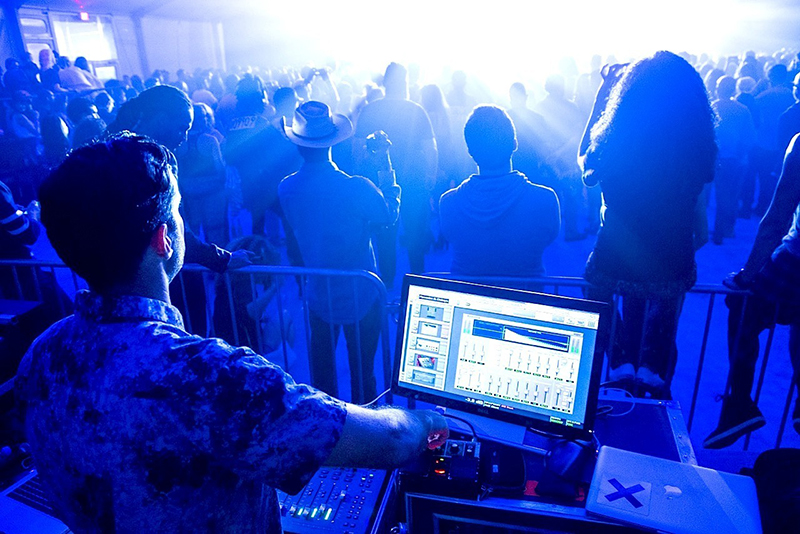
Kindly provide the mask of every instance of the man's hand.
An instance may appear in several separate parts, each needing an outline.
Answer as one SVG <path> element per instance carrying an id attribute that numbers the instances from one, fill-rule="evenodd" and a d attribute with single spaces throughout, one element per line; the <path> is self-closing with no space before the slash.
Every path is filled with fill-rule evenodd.
<path id="1" fill-rule="evenodd" d="M 327 465 L 355 466 L 394 469 L 418 458 L 425 450 L 434 449 L 444 444 L 449 436 L 449 432 L 446 421 L 442 416 L 432 411 L 422 410 L 410 411 L 392 407 L 374 409 L 348 404 L 346 422 L 340 439 L 327 461 Z"/>
<path id="2" fill-rule="evenodd" d="M 238 250 L 232 252 L 227 269 L 230 270 L 235 270 L 252 265 L 256 257 L 257 259 L 257 254 L 248 250 Z"/>
<path id="3" fill-rule="evenodd" d="M 367 136 L 365 143 L 369 161 L 380 171 L 391 171 L 392 167 L 389 155 L 389 150 L 392 144 L 387 135 L 384 131 L 379 130 Z"/>
<path id="4" fill-rule="evenodd" d="M 447 440 L 449 436 L 449 429 L 445 418 L 441 415 L 433 411 L 425 410 L 416 410 L 412 412 L 423 422 L 426 434 L 427 448 L 431 450 L 435 449 L 443 445 Z"/>
<path id="5" fill-rule="evenodd" d="M 747 290 L 752 284 L 753 280 L 748 278 L 743 275 L 743 271 L 738 271 L 740 272 L 729 273 L 727 277 L 723 281 L 723 285 L 728 288 L 734 290 Z"/>
<path id="6" fill-rule="evenodd" d="M 39 202 L 33 199 L 24 210 L 27 216 L 38 222 L 41 220 L 41 210 Z"/>

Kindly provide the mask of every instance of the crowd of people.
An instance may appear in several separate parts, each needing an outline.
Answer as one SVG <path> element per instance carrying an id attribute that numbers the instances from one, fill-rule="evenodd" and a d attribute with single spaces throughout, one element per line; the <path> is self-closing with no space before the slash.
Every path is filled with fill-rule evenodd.
<path id="1" fill-rule="evenodd" d="M 426 272 L 426 258 L 434 249 L 448 247 L 454 276 L 538 277 L 546 273 L 542 253 L 561 234 L 566 242 L 598 236 L 585 268 L 589 298 L 613 302 L 614 295 L 622 295 L 616 339 L 608 339 L 611 381 L 642 386 L 654 397 L 667 398 L 678 355 L 675 338 L 685 294 L 697 280 L 694 252 L 710 240 L 717 245 L 735 237 L 736 219 L 765 215 L 748 265 L 726 284 L 756 292 L 755 298 L 729 297 L 731 390 L 724 403 L 719 427 L 704 443 L 709 447 L 724 447 L 765 422 L 749 395 L 758 347 L 757 334 L 775 320 L 791 325 L 795 342 L 800 319 L 790 302 L 770 311 L 799 285 L 789 277 L 797 260 L 796 227 L 787 234 L 796 207 L 793 138 L 800 130 L 800 59 L 787 51 L 763 56 L 752 52 L 720 59 L 664 52 L 629 63 L 604 62 L 596 55 L 582 74 L 571 60 L 543 81 L 544 98 L 533 103 L 524 82 L 510 84 L 507 110 L 470 94 L 467 73 L 455 71 L 445 85 L 420 85 L 418 69 L 394 63 L 365 81 L 335 68 L 201 70 L 170 72 L 158 70 L 145 80 L 135 75 L 99 82 L 84 57 L 72 62 L 45 49 L 36 61 L 7 59 L 1 83 L 7 109 L 0 117 L 0 144 L 8 169 L 3 178 L 5 204 L 33 200 L 40 181 L 77 150 L 127 131 L 142 135 L 164 147 L 178 181 L 186 230 L 186 262 L 200 263 L 219 273 L 255 263 L 275 263 L 282 254 L 292 266 L 374 270 L 391 290 L 398 280 L 398 250 L 406 250 L 410 273 Z M 354 296 L 351 287 L 313 287 L 309 287 L 312 383 L 333 396 L 338 394 L 333 364 L 339 328 L 343 327 L 350 358 L 354 400 L 365 401 L 377 395 L 373 367 L 380 317 L 375 294 L 364 288 Z M 1 238 L 26 242 L 1 249 L 0 258 L 30 258 L 31 231 L 17 230 L 36 226 L 35 210 L 14 209 Z M 184 277 L 198 291 L 171 291 L 171 300 L 189 316 L 194 334 L 207 334 L 203 278 Z M 239 246 L 248 233 L 259 238 L 259 253 Z M 242 210 L 249 214 L 250 228 L 230 224 Z M 709 232 L 708 199 L 714 198 L 715 215 Z M 800 409 L 793 413 L 794 427 L 800 432 Z M 229 327 L 216 328 L 230 342 Z M 792 342 L 793 362 L 800 351 Z M 99 191 L 93 201 L 107 202 Z"/>

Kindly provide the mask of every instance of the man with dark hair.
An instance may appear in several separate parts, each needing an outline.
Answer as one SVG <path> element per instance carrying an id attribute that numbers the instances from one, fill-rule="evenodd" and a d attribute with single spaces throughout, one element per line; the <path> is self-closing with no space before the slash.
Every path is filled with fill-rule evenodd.
<path id="1" fill-rule="evenodd" d="M 178 208 L 180 196 L 167 149 L 141 138 L 127 135 L 76 150 L 45 181 L 41 189 L 43 223 L 59 256 L 89 283 L 89 289 L 76 295 L 76 314 L 57 323 L 34 342 L 21 365 L 16 386 L 32 454 L 57 515 L 75 532 L 280 532 L 280 512 L 274 488 L 297 493 L 324 461 L 331 465 L 394 467 L 437 445 L 447 436 L 446 422 L 438 414 L 394 409 L 372 410 L 344 403 L 301 384 L 248 348 L 231 346 L 221 340 L 192 336 L 184 330 L 181 314 L 170 304 L 168 285 L 183 265 L 183 224 Z"/>
<path id="2" fill-rule="evenodd" d="M 560 225 L 559 203 L 553 189 L 531 183 L 524 174 L 512 170 L 511 158 L 517 147 L 516 133 L 513 122 L 504 110 L 496 106 L 482 105 L 475 108 L 464 127 L 464 135 L 469 152 L 479 169 L 479 173 L 470 177 L 458 187 L 445 193 L 440 200 L 441 230 L 451 245 L 453 253 L 452 272 L 471 276 L 538 276 L 544 274 L 542 259 L 543 250 L 558 236 Z"/>
<path id="3" fill-rule="evenodd" d="M 286 135 L 297 147 L 304 161 L 299 171 L 285 178 L 279 186 L 280 202 L 298 242 L 306 267 L 346 270 L 362 269 L 374 272 L 376 267 L 370 236 L 374 228 L 392 225 L 396 221 L 400 205 L 400 189 L 395 182 L 393 170 L 387 154 L 388 145 L 384 144 L 373 156 L 383 162 L 377 174 L 380 189 L 369 180 L 359 176 L 352 177 L 339 170 L 331 160 L 331 147 L 352 136 L 353 128 L 348 118 L 340 114 L 332 115 L 328 106 L 322 102 L 310 101 L 298 108 L 291 127 L 286 126 Z M 313 385 L 332 395 L 338 395 L 335 368 L 335 352 L 340 330 L 344 329 L 350 364 L 352 397 L 354 402 L 367 402 L 376 395 L 374 360 L 379 336 L 382 310 L 374 286 L 363 280 L 334 279 L 315 277 L 310 280 L 308 295 L 310 312 L 311 342 L 310 366 Z M 359 367 L 364 387 L 358 385 Z"/>
<path id="4" fill-rule="evenodd" d="M 107 129 L 107 133 L 111 134 L 127 130 L 150 138 L 169 150 L 173 151 L 186 141 L 194 119 L 194 113 L 192 105 L 186 94 L 173 86 L 160 85 L 144 91 L 136 97 L 126 102 L 120 109 L 115 120 Z M 247 251 L 242 250 L 231 253 L 216 244 L 203 242 L 194 234 L 191 228 L 187 228 L 185 235 L 186 243 L 186 262 L 199 264 L 219 273 L 243 267 L 251 264 L 251 254 Z M 176 283 L 172 290 L 172 298 L 177 307 L 186 311 L 193 332 L 206 334 L 205 294 L 202 288 L 202 279 L 199 273 L 188 273 L 183 276 L 185 284 L 191 287 L 187 290 L 182 292 Z M 176 175 L 177 161 L 170 151 L 171 164 Z"/>
<path id="5" fill-rule="evenodd" d="M 410 271 L 414 273 L 425 272 L 425 255 L 430 243 L 432 235 L 430 228 L 430 194 L 435 184 L 438 165 L 438 152 L 430 120 L 424 108 L 409 99 L 406 67 L 392 62 L 386 69 L 383 82 L 386 90 L 385 98 L 369 103 L 359 114 L 355 136 L 354 151 L 360 152 L 355 157 L 356 161 L 363 161 L 366 153 L 365 138 L 377 130 L 385 131 L 391 141 L 390 155 L 397 177 L 398 184 L 403 188 L 403 201 L 401 212 L 405 246 L 408 252 Z M 380 246 L 379 254 L 394 254 L 394 234 L 386 237 Z M 390 266 L 388 273 L 381 272 L 388 287 L 393 283 L 394 273 Z"/>
<path id="6" fill-rule="evenodd" d="M 279 228 L 278 221 L 281 214 L 277 191 L 281 180 L 299 169 L 302 161 L 293 145 L 286 140 L 279 124 L 280 116 L 270 120 L 266 117 L 267 103 L 265 89 L 259 77 L 247 76 L 239 82 L 236 92 L 237 99 L 236 116 L 233 120 L 227 136 L 225 156 L 228 164 L 237 170 L 240 176 L 244 208 L 251 213 L 254 234 L 267 236 L 275 245 L 279 244 Z M 292 117 L 297 103 L 297 95 L 292 88 L 282 88 L 275 92 L 275 105 L 280 107 L 280 115 L 286 117 Z"/>
<path id="7" fill-rule="evenodd" d="M 163 85 L 147 89 L 121 107 L 114 122 L 108 126 L 108 133 L 111 134 L 126 130 L 149 137 L 172 151 L 185 142 L 194 118 L 192 104 L 187 95 L 175 87 Z"/>

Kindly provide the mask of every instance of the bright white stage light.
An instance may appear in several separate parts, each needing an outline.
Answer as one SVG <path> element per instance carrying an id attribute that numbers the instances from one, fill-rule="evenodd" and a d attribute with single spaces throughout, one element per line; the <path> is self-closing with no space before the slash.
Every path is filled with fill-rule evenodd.
<path id="1" fill-rule="evenodd" d="M 557 70 L 558 61 L 565 56 L 573 56 L 583 68 L 593 54 L 614 55 L 619 59 L 638 58 L 662 49 L 695 53 L 727 54 L 742 52 L 749 45 L 730 42 L 742 29 L 742 25 L 765 16 L 764 9 L 756 2 L 741 0 L 466 0 L 409 0 L 385 2 L 378 0 L 357 0 L 334 2 L 327 0 L 305 0 L 300 7 L 294 2 L 269 3 L 269 18 L 275 22 L 264 30 L 272 33 L 272 40 L 285 43 L 295 57 L 312 57 L 319 63 L 329 58 L 379 71 L 390 61 L 420 64 L 424 78 L 435 79 L 444 73 L 460 68 L 504 90 L 509 84 L 523 76 L 540 79 Z"/>

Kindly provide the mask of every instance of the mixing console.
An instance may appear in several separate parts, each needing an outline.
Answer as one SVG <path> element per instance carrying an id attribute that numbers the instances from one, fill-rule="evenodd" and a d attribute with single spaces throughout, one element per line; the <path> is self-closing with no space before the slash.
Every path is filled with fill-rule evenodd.
<path id="1" fill-rule="evenodd" d="M 286 533 L 317 533 L 358 534 L 371 532 L 375 512 L 379 507 L 387 475 L 387 471 L 368 469 L 322 467 L 302 491 L 293 497 L 278 490 L 278 498 L 280 502 L 283 528 Z"/>

